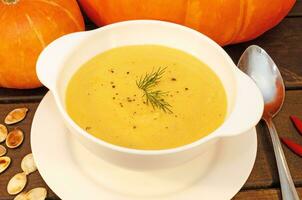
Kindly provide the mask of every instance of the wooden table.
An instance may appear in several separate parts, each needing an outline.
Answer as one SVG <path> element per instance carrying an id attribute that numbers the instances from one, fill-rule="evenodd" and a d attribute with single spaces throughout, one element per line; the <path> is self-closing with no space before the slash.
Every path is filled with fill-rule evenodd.
<path id="1" fill-rule="evenodd" d="M 295 139 L 298 143 L 302 144 L 302 138 L 297 132 L 289 120 L 289 115 L 293 114 L 302 118 L 302 0 L 298 0 L 295 6 L 288 16 L 276 27 L 257 39 L 253 41 L 237 45 L 228 46 L 224 48 L 231 56 L 236 64 L 239 57 L 246 47 L 252 44 L 257 44 L 264 48 L 274 59 L 277 64 L 280 68 L 286 84 L 286 98 L 284 106 L 281 112 L 275 119 L 276 125 L 279 135 Z M 256 162 L 252 172 L 249 178 L 239 193 L 234 198 L 234 200 L 274 200 L 281 199 L 279 182 L 275 159 L 273 153 L 271 141 L 267 130 L 262 122 L 257 126 L 258 138 L 258 150 Z M 30 152 L 30 129 L 32 120 L 36 109 L 40 101 L 47 91 L 46 87 L 33 90 L 16 90 L 0 89 L 0 119 L 2 120 L 9 111 L 16 107 L 24 106 L 29 108 L 30 112 L 25 120 L 18 124 L 25 132 L 25 140 L 21 147 L 15 150 L 9 150 L 7 155 L 11 157 L 13 161 L 10 168 L 4 173 L 0 175 L 0 200 L 14 199 L 6 191 L 6 187 L 9 180 L 13 175 L 21 171 L 20 167 L 20 163 L 23 156 Z M 285 148 L 284 150 L 292 176 L 302 200 L 302 159 Z M 40 176 L 38 172 L 30 175 L 29 181 L 25 189 L 26 191 L 34 187 L 42 186 L 47 187 L 49 199 L 59 199 L 47 186 Z M 91 29 L 95 27 L 87 21 L 87 28 Z M 9 126 L 10 129 L 15 126 Z"/>

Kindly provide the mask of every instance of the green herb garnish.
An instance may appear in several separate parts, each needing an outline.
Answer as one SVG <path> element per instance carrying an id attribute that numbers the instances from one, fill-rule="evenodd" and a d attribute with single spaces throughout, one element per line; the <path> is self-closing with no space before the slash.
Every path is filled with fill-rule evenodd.
<path id="1" fill-rule="evenodd" d="M 164 92 L 160 90 L 154 90 L 154 88 L 159 82 L 165 72 L 166 68 L 159 68 L 158 70 L 154 71 L 154 70 L 150 73 L 146 73 L 145 76 L 141 76 L 139 80 L 135 82 L 137 86 L 144 91 L 143 97 L 146 97 L 146 101 L 147 105 L 150 104 L 152 105 L 153 109 L 160 109 L 167 113 L 173 113 L 171 109 L 172 106 L 167 102 L 163 99 L 168 93 L 169 92 Z"/>

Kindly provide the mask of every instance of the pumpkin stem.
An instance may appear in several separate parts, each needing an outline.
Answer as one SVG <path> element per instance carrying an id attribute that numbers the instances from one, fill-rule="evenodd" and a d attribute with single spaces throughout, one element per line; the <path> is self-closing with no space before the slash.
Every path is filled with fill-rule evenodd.
<path id="1" fill-rule="evenodd" d="M 3 3 L 9 5 L 18 3 L 19 0 L 2 0 Z"/>

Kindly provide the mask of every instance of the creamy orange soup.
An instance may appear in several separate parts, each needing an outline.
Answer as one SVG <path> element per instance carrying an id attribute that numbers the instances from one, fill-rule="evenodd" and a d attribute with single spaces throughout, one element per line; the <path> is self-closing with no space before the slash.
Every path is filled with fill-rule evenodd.
<path id="1" fill-rule="evenodd" d="M 162 46 L 152 45 L 141 45 L 139 46 L 126 46 L 109 50 L 96 56 L 83 65 L 74 75 L 68 85 L 66 96 L 66 104 L 67 110 L 72 119 L 81 127 L 94 136 L 112 144 L 135 149 L 165 149 L 177 147 L 188 144 L 208 135 L 222 124 L 226 115 L 227 103 L 225 91 L 219 78 L 206 64 L 189 54 L 179 50 Z"/>

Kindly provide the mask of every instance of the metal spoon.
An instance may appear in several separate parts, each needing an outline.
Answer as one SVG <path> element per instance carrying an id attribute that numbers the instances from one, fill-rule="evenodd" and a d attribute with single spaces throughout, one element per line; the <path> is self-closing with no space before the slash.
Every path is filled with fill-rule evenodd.
<path id="1" fill-rule="evenodd" d="M 273 123 L 272 118 L 278 113 L 281 108 L 284 101 L 285 95 L 285 89 L 282 77 L 276 65 L 269 55 L 261 48 L 255 45 L 252 45 L 246 49 L 240 58 L 237 66 L 254 80 L 261 91 L 263 96 L 265 105 L 263 114 L 262 119 L 264 120 L 268 127 L 272 141 L 277 164 L 283 200 L 299 200 L 299 197 L 295 188 L 281 145 L 277 132 Z"/>

